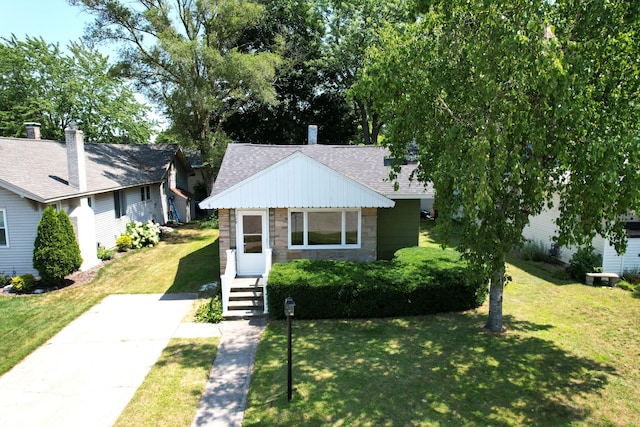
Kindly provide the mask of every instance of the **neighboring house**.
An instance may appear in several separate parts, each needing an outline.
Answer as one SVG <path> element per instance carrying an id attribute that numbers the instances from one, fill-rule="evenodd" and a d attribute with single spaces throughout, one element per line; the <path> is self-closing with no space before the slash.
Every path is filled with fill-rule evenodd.
<path id="1" fill-rule="evenodd" d="M 218 209 L 220 235 L 219 239 L 221 271 L 224 283 L 226 275 L 259 276 L 268 272 L 272 262 L 283 262 L 300 258 L 369 261 L 392 258 L 395 251 L 400 248 L 418 245 L 421 199 L 432 199 L 434 190 L 408 178 L 417 164 L 406 164 L 397 178 L 398 190 L 394 190 L 395 182 L 389 179 L 390 167 L 386 165 L 388 150 L 372 146 L 331 146 L 319 144 L 292 146 L 229 144 L 211 196 L 200 203 L 202 209 Z"/>
<path id="2" fill-rule="evenodd" d="M 66 129 L 66 142 L 40 140 L 38 126 L 30 126 L 27 139 L 0 138 L 0 274 L 11 274 L 37 273 L 32 264 L 33 248 L 42 211 L 48 206 L 64 209 L 70 216 L 83 257 L 83 270 L 98 263 L 96 251 L 98 245 L 109 248 L 114 247 L 116 239 L 125 230 L 127 221 L 153 221 L 163 224 L 173 219 L 172 201 L 181 222 L 190 220 L 191 204 L 186 188 L 191 169 L 178 145 L 142 145 L 84 144 L 82 130 Z"/>
<path id="3" fill-rule="evenodd" d="M 626 271 L 640 269 L 640 218 L 635 214 L 631 213 L 624 219 L 627 223 L 628 237 L 627 251 L 622 255 L 618 255 L 614 247 L 600 235 L 596 235 L 592 243 L 594 250 L 602 256 L 602 267 L 604 272 L 622 275 Z M 559 216 L 559 197 L 555 196 L 553 200 L 553 208 L 544 210 L 541 214 L 530 218 L 530 222 L 523 232 L 524 238 L 536 242 L 540 242 L 551 250 L 553 244 L 552 237 L 557 234 L 557 228 L 554 222 Z M 577 251 L 577 247 L 559 247 L 557 258 L 564 263 L 569 263 L 573 254 Z"/>

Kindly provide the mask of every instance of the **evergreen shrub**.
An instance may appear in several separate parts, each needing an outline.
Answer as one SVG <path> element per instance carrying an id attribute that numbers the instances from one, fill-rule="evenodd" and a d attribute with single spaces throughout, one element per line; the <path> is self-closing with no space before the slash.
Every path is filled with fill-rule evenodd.
<path id="1" fill-rule="evenodd" d="M 44 211 L 38 226 L 36 239 L 34 244 L 33 265 L 37 269 L 44 284 L 55 286 L 62 284 L 64 277 L 80 268 L 82 261 L 79 247 L 68 215 L 63 210 L 57 211 L 52 207 L 47 207 Z"/>
<path id="2" fill-rule="evenodd" d="M 296 303 L 295 318 L 359 318 L 433 314 L 440 312 L 460 311 L 478 307 L 485 301 L 488 291 L 488 276 L 484 273 L 472 270 L 458 253 L 434 248 L 415 247 L 402 249 L 396 252 L 394 260 L 363 263 L 348 261 L 318 261 L 302 259 L 274 265 L 268 277 L 268 302 L 270 317 L 284 318 L 283 303 L 287 296 L 292 296 Z"/>

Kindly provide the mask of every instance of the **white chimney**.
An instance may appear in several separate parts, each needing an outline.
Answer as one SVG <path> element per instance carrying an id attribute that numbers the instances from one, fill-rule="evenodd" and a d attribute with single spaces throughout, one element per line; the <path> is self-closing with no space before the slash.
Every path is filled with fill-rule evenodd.
<path id="1" fill-rule="evenodd" d="M 27 122 L 23 124 L 26 128 L 26 132 L 28 140 L 29 139 L 39 140 L 41 139 L 40 128 L 41 124 L 40 123 L 32 122 Z"/>
<path id="2" fill-rule="evenodd" d="M 316 125 L 309 125 L 308 128 L 308 145 L 315 145 L 317 144 L 318 136 L 318 126 Z"/>
<path id="3" fill-rule="evenodd" d="M 81 191 L 86 191 L 87 189 L 86 167 L 84 146 L 83 137 L 83 132 L 77 129 L 76 123 L 72 121 L 69 126 L 65 131 L 66 143 L 69 185 Z"/>

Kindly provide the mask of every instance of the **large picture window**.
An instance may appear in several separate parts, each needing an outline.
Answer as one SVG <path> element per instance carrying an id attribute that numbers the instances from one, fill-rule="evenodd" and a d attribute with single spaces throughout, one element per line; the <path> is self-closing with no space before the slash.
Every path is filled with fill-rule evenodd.
<path id="1" fill-rule="evenodd" d="M 6 212 L 4 209 L 0 209 L 0 247 L 7 247 L 9 242 L 8 241 L 7 223 L 6 218 Z"/>
<path id="2" fill-rule="evenodd" d="M 324 209 L 322 210 L 289 210 L 289 246 L 293 248 L 311 248 L 315 249 L 322 248 L 332 249 L 337 248 L 358 248 L 360 244 L 360 210 L 340 210 Z"/>

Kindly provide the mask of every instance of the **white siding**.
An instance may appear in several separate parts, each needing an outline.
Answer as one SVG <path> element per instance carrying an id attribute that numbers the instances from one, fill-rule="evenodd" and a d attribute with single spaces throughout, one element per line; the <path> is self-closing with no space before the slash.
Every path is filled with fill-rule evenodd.
<path id="1" fill-rule="evenodd" d="M 603 263 L 604 271 L 621 275 L 626 271 L 633 270 L 640 270 L 640 238 L 629 238 L 626 251 L 624 255 L 620 256 L 616 253 L 615 248 L 608 244 L 604 247 L 603 256 Z"/>
<path id="2" fill-rule="evenodd" d="M 243 208 L 247 209 L 272 207 L 281 208 L 343 208 L 366 207 L 394 207 L 393 201 L 369 188 L 308 157 L 300 152 L 296 152 L 283 160 L 230 188 L 201 202 L 200 206 L 205 209 L 218 208 Z"/>
<path id="3" fill-rule="evenodd" d="M 0 188 L 0 208 L 6 209 L 6 215 L 9 247 L 0 247 L 0 274 L 4 274 L 13 275 L 14 271 L 18 275 L 29 273 L 38 276 L 38 272 L 33 267 L 32 263 L 34 244 L 37 232 L 37 226 L 41 217 L 41 212 L 39 208 L 33 206 L 27 200 L 4 188 Z"/>
<path id="4" fill-rule="evenodd" d="M 100 194 L 95 196 L 95 203 L 93 207 L 95 213 L 96 229 L 96 239 L 98 244 L 107 248 L 111 248 L 115 247 L 115 242 L 117 238 L 125 229 L 126 219 L 124 221 L 115 217 L 114 207 L 113 192 Z"/>
<path id="5" fill-rule="evenodd" d="M 540 215 L 529 217 L 529 225 L 524 228 L 523 235 L 526 239 L 536 242 L 540 242 L 550 249 L 552 242 L 552 237 L 556 235 L 557 228 L 554 222 L 559 216 L 559 209 L 558 211 L 559 200 L 559 196 L 554 196 L 553 201 L 554 206 L 550 210 L 547 206 Z M 559 254 L 558 259 L 564 263 L 568 263 L 574 253 L 576 252 L 577 248 L 567 247 L 561 247 Z"/>

